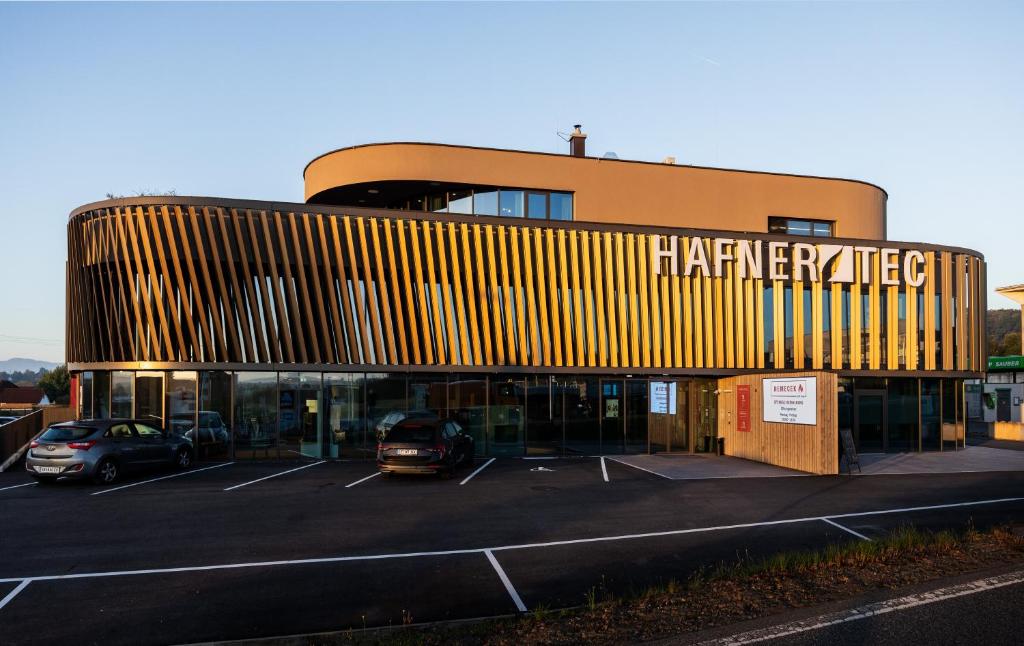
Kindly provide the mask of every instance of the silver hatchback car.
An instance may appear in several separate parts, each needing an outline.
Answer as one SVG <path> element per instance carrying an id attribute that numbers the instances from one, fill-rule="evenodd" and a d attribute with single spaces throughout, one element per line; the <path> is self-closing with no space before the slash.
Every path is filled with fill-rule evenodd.
<path id="1" fill-rule="evenodd" d="M 41 483 L 53 482 L 60 478 L 91 478 L 101 484 L 110 484 L 118 480 L 123 472 L 172 466 L 183 469 L 192 466 L 194 458 L 192 442 L 182 435 L 167 435 L 147 420 L 112 419 L 66 422 L 53 425 L 31 442 L 25 463 L 28 473 Z"/>

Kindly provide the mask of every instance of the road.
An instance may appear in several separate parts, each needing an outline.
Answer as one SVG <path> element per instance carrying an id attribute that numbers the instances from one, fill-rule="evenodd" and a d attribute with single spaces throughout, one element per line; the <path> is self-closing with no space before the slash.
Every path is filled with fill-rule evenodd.
<path id="1" fill-rule="evenodd" d="M 0 633 L 5 644 L 37 644 L 68 640 L 113 644 L 156 644 L 244 638 L 505 614 L 526 608 L 579 606 L 593 588 L 622 593 L 674 579 L 685 580 L 697 569 L 725 561 L 878 536 L 907 523 L 930 528 L 963 526 L 969 519 L 977 526 L 1024 520 L 1024 473 L 972 473 L 940 475 L 801 477 L 673 481 L 608 460 L 588 459 L 546 460 L 498 459 L 444 480 L 374 476 L 373 465 L 359 462 L 225 464 L 125 481 L 121 488 L 104 489 L 84 484 L 32 485 L 24 473 L 0 473 Z"/>

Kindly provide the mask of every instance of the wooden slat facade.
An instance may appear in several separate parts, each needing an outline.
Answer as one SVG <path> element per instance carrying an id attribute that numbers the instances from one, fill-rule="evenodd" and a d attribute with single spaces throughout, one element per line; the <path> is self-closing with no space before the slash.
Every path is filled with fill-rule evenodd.
<path id="1" fill-rule="evenodd" d="M 650 370 L 747 370 L 782 369 L 979 372 L 984 369 L 984 260 L 961 250 L 927 250 L 923 265 L 927 278 L 921 287 L 882 286 L 878 254 L 863 265 L 859 254 L 852 266 L 858 280 L 865 270 L 867 282 L 827 283 L 839 262 L 820 268 L 822 280 L 782 280 L 741 274 L 737 242 L 716 245 L 707 235 L 675 229 L 682 260 L 699 243 L 712 268 L 723 257 L 721 276 L 675 275 L 654 268 L 655 229 L 485 218 L 472 222 L 444 215 L 414 216 L 397 211 L 355 215 L 318 211 L 307 205 L 226 208 L 174 202 L 114 205 L 78 213 L 69 220 L 67 356 L 76 365 L 145 362 L 267 365 L 286 364 L 373 366 L 502 366 Z M 901 259 L 914 246 L 891 243 Z"/>

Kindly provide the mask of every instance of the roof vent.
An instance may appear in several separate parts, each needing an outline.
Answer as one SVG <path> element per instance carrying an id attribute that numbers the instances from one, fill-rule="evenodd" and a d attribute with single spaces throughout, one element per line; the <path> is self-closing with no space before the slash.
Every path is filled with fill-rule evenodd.
<path id="1" fill-rule="evenodd" d="M 578 157 L 585 157 L 585 142 L 587 135 L 581 131 L 581 124 L 575 124 L 573 132 L 569 135 L 570 151 L 571 156 Z"/>
<path id="2" fill-rule="evenodd" d="M 614 152 L 613 151 L 609 151 L 603 154 L 602 158 L 605 159 L 617 160 L 619 159 L 618 155 Z"/>
<path id="3" fill-rule="evenodd" d="M 673 156 L 667 156 L 663 159 L 662 164 L 674 165 L 676 162 L 676 158 Z"/>

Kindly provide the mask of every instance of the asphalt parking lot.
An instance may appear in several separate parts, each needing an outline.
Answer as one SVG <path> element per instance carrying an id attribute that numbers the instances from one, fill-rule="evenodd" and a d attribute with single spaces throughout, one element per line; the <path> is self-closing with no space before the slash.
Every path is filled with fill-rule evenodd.
<path id="1" fill-rule="evenodd" d="M 163 472 L 132 478 L 107 488 L 81 483 L 34 484 L 22 470 L 0 474 L 0 630 L 4 644 L 31 644 L 70 640 L 109 644 L 160 644 L 257 637 L 507 614 L 525 610 L 582 605 L 589 593 L 637 591 L 727 561 L 844 541 L 871 540 L 907 523 L 935 529 L 1022 521 L 1024 517 L 1024 472 L 875 476 L 670 480 L 610 459 L 586 458 L 546 460 L 487 458 L 449 478 L 378 476 L 368 462 L 273 462 L 205 464 L 186 472 Z"/>

